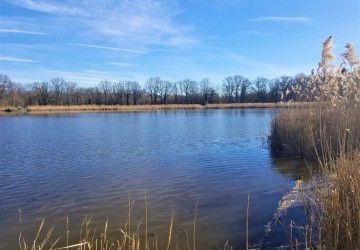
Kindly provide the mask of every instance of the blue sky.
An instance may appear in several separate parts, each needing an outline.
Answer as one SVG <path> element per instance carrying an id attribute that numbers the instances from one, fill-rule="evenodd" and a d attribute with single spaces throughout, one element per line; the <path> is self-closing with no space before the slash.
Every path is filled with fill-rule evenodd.
<path id="1" fill-rule="evenodd" d="M 298 73 L 310 73 L 311 69 L 316 67 L 321 58 L 322 42 L 330 35 L 334 36 L 335 54 L 340 55 L 347 42 L 353 42 L 358 53 L 360 49 L 360 0 L 197 0 L 0 0 L 0 72 L 8 75 L 12 80 L 23 83 L 48 80 L 54 77 L 60 77 L 77 82 L 79 86 L 95 86 L 102 80 L 134 80 L 144 83 L 149 77 L 158 76 L 165 80 L 176 81 L 188 78 L 199 80 L 207 76 L 215 84 L 220 84 L 224 78 L 230 75 L 240 74 L 252 79 L 258 76 L 273 78 L 283 75 L 294 75 Z"/>

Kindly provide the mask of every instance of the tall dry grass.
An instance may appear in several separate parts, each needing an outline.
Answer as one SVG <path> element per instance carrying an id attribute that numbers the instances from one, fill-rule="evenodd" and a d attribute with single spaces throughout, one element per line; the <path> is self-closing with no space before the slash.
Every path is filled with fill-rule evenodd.
<path id="1" fill-rule="evenodd" d="M 306 238 L 312 248 L 319 249 L 360 249 L 360 107 L 360 66 L 352 45 L 348 44 L 345 52 L 342 56 L 344 62 L 337 68 L 329 62 L 335 58 L 332 52 L 332 36 L 324 42 L 323 55 L 317 74 L 313 73 L 307 89 L 299 90 L 298 94 L 321 102 L 318 107 L 296 110 L 292 112 L 280 112 L 273 120 L 271 126 L 270 146 L 273 153 L 304 157 L 306 159 L 317 159 L 320 166 L 321 174 L 313 179 L 314 188 L 313 195 L 306 195 L 306 200 L 309 222 L 306 228 Z"/>
<path id="2" fill-rule="evenodd" d="M 360 145 L 360 109 L 356 109 L 352 108 L 345 111 L 342 109 L 331 109 L 319 106 L 319 107 L 300 109 L 288 111 L 283 111 L 274 116 L 271 123 L 271 132 L 269 141 L 272 153 L 276 156 L 281 155 L 296 156 L 308 159 L 316 159 L 320 157 L 322 161 L 330 161 L 334 158 L 350 151 L 358 150 Z"/>
<path id="3" fill-rule="evenodd" d="M 324 184 L 318 186 L 315 190 L 315 196 L 317 200 L 313 201 L 316 209 L 312 209 L 313 222 L 319 226 L 320 230 L 318 235 L 319 239 L 319 246 L 328 249 L 360 249 L 360 151 L 349 155 L 342 155 L 324 169 L 325 173 L 323 178 Z"/>
<path id="4" fill-rule="evenodd" d="M 109 226 L 110 222 L 106 221 L 104 225 L 100 228 L 94 221 L 93 216 L 86 216 L 83 221 L 80 229 L 71 230 L 68 217 L 66 219 L 65 232 L 61 231 L 56 231 L 54 226 L 46 230 L 44 218 L 41 222 L 39 227 L 32 240 L 28 240 L 25 236 L 25 233 L 21 230 L 19 237 L 19 248 L 22 250 L 61 250 L 66 249 L 89 250 L 144 250 L 175 249 L 194 250 L 198 249 L 196 237 L 197 227 L 197 212 L 198 204 L 196 204 L 194 215 L 193 223 L 185 228 L 177 223 L 173 211 L 169 219 L 169 224 L 164 223 L 164 235 L 154 235 L 148 233 L 148 204 L 145 193 L 145 218 L 135 218 L 133 211 L 134 201 L 129 199 L 129 205 L 125 223 L 118 228 L 118 234 L 109 231 Z M 226 250 L 230 250 L 234 249 L 226 241 L 223 246 L 218 248 Z M 20 215 L 20 224 L 21 222 L 21 213 Z M 175 231 L 177 227 L 178 232 Z"/>

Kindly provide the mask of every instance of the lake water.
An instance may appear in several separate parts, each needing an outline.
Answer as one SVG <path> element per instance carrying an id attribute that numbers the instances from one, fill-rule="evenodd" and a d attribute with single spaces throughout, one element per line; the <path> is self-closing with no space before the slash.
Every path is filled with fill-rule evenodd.
<path id="1" fill-rule="evenodd" d="M 193 222 L 196 209 L 196 244 L 198 249 L 210 249 L 223 248 L 226 241 L 236 248 L 243 248 L 245 243 L 246 196 L 250 194 L 249 224 L 250 242 L 257 243 L 264 234 L 264 225 L 271 220 L 280 200 L 293 184 L 291 174 L 283 173 L 271 157 L 266 141 L 269 133 L 271 115 L 278 111 L 263 109 L 239 110 L 163 111 L 132 113 L 105 113 L 26 116 L 4 116 L 0 118 L 0 249 L 18 249 L 18 238 L 20 230 L 20 209 L 23 231 L 30 241 L 42 220 L 46 217 L 46 225 L 56 225 L 54 235 L 66 234 L 64 230 L 65 218 L 69 216 L 71 240 L 79 240 L 78 230 L 85 215 L 94 215 L 94 224 L 101 228 L 109 218 L 109 237 L 120 238 L 128 213 L 129 199 L 134 202 L 132 213 L 133 228 L 142 220 L 141 230 L 143 230 L 145 210 L 145 191 L 148 202 L 148 236 L 158 235 L 159 242 L 166 242 L 172 213 L 174 213 L 174 239 L 187 231 L 192 246 Z"/>

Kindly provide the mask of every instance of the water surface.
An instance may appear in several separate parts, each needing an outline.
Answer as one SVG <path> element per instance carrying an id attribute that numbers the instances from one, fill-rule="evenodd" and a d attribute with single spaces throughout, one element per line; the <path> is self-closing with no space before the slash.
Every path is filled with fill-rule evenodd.
<path id="1" fill-rule="evenodd" d="M 146 192 L 148 200 L 149 232 L 166 240 L 172 210 L 175 216 L 175 230 L 192 232 L 195 210 L 197 205 L 196 229 L 197 248 L 205 249 L 223 245 L 228 240 L 234 247 L 242 248 L 245 242 L 245 217 L 247 195 L 250 194 L 250 241 L 256 243 L 264 233 L 264 226 L 272 217 L 281 198 L 293 183 L 291 177 L 279 173 L 266 145 L 271 115 L 277 111 L 264 109 L 243 110 L 158 111 L 154 112 L 126 113 L 70 114 L 57 115 L 0 117 L 0 249 L 18 248 L 19 222 L 19 208 L 22 214 L 22 225 L 24 232 L 34 232 L 43 217 L 49 225 L 56 224 L 61 229 L 67 215 L 76 229 L 86 214 L 94 215 L 95 223 L 104 223 L 107 218 L 110 222 L 110 236 L 118 237 L 127 215 L 129 199 L 134 200 L 133 215 L 134 225 L 144 217 L 145 206 L 144 197 Z"/>

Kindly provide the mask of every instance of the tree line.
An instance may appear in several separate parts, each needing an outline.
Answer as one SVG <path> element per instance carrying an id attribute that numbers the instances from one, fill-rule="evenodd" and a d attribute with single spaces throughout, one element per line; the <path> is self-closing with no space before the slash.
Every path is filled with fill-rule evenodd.
<path id="1" fill-rule="evenodd" d="M 292 100 L 297 101 L 296 88 L 306 85 L 311 77 L 304 74 L 299 74 L 295 76 L 284 76 L 274 79 L 259 77 L 254 80 L 250 80 L 246 77 L 240 75 L 228 76 L 219 84 L 215 84 L 208 78 L 203 78 L 199 82 L 189 78 L 179 81 L 172 82 L 164 80 L 159 77 L 151 77 L 143 85 L 136 81 L 115 81 L 103 80 L 99 82 L 97 86 L 87 88 L 78 86 L 77 82 L 69 81 L 59 77 L 53 78 L 48 81 L 36 82 L 25 84 L 17 83 L 11 80 L 9 76 L 5 74 L 0 74 L 0 105 L 24 106 L 33 105 L 127 105 L 150 104 L 200 104 L 205 105 L 209 103 L 234 103 L 257 102 L 275 102 Z"/>

